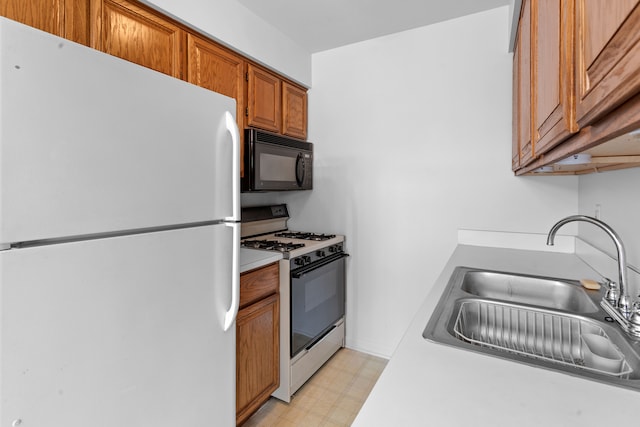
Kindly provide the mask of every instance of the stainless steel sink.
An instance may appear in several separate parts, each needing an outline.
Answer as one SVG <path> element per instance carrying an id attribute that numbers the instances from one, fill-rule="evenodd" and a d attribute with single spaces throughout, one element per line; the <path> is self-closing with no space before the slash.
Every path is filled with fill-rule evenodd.
<path id="1" fill-rule="evenodd" d="M 592 300 L 582 287 L 567 281 L 528 276 L 485 271 L 467 271 L 462 280 L 460 288 L 465 292 L 482 297 L 527 304 L 579 313 L 597 312 L 599 308 Z"/>
<path id="2" fill-rule="evenodd" d="M 535 366 L 579 376 L 614 385 L 640 390 L 640 343 L 623 333 L 598 304 L 604 291 L 587 291 L 576 281 L 458 267 L 454 271 L 442 296 L 423 333 L 424 338 L 435 342 Z"/>

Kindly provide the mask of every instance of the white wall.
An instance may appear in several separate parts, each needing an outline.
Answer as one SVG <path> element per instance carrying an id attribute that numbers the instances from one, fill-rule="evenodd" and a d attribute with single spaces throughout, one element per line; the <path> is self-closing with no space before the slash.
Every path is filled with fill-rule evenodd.
<path id="1" fill-rule="evenodd" d="M 245 205 L 279 200 L 289 203 L 292 216 L 291 228 L 346 234 L 350 257 L 348 262 L 347 343 L 350 347 L 389 357 L 455 246 L 458 228 L 546 233 L 557 219 L 577 212 L 577 177 L 514 177 L 511 171 L 511 54 L 507 53 L 509 6 L 497 9 L 312 55 L 313 87 L 310 93 L 310 140 L 315 143 L 315 190 L 286 195 L 244 196 Z"/>
<path id="2" fill-rule="evenodd" d="M 208 35 L 214 39 L 308 87 L 311 83 L 311 55 L 277 29 L 266 22 L 235 0 L 217 0 L 213 1 L 191 0 L 141 0 L 145 3 L 172 16 L 183 23 Z"/>
<path id="3" fill-rule="evenodd" d="M 626 248 L 628 263 L 640 268 L 640 228 L 638 219 L 640 215 L 640 197 L 638 197 L 638 185 L 640 181 L 640 168 L 633 169 L 607 172 L 598 174 L 582 175 L 579 180 L 579 212 L 584 215 L 595 216 L 596 205 L 600 205 L 600 219 L 612 227 L 620 236 Z M 579 225 L 579 237 L 614 257 L 617 255 L 612 239 L 594 225 L 584 223 Z M 637 274 L 630 272 L 629 277 L 632 286 L 636 293 L 640 290 L 640 279 Z M 613 271 L 603 272 L 613 280 L 617 280 L 617 273 Z"/>

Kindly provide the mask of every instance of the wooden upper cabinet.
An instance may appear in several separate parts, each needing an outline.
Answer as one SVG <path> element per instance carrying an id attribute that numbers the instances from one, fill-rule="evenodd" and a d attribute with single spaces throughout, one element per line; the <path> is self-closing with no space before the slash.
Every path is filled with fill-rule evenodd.
<path id="1" fill-rule="evenodd" d="M 1 0 L 0 5 L 0 15 L 33 27 L 82 44 L 89 45 L 89 20 L 90 0 Z"/>
<path id="2" fill-rule="evenodd" d="M 263 69 L 252 64 L 247 64 L 247 125 L 264 129 L 279 133 L 281 125 L 281 81 L 279 77 Z"/>
<path id="3" fill-rule="evenodd" d="M 280 76 L 264 68 L 247 62 L 245 58 L 198 34 L 167 16 L 138 1 L 128 0 L 0 0 L 0 15 L 93 48 L 109 54 L 234 98 L 237 102 L 237 123 L 243 140 L 243 129 L 247 125 L 302 139 L 307 138 L 307 94 L 304 88 L 286 81 Z"/>
<path id="4" fill-rule="evenodd" d="M 534 128 L 533 156 L 537 157 L 556 145 L 578 130 L 578 126 L 575 122 L 573 57 L 573 45 L 572 40 L 573 32 L 574 0 L 531 0 L 532 38 L 533 106 Z"/>
<path id="5" fill-rule="evenodd" d="M 186 78 L 189 82 L 235 99 L 237 103 L 236 121 L 240 130 L 241 146 L 241 158 L 243 158 L 244 141 L 244 134 L 242 130 L 244 126 L 244 58 L 210 41 L 192 34 L 187 34 L 187 49 Z M 244 176 L 244 162 L 240 161 L 241 176 Z"/>
<path id="6" fill-rule="evenodd" d="M 244 62 L 243 58 L 209 41 L 188 33 L 187 38 L 188 53 L 187 58 L 187 81 L 235 99 L 238 105 L 237 117 L 242 117 L 242 106 L 244 102 L 243 92 Z"/>
<path id="7" fill-rule="evenodd" d="M 283 108 L 282 127 L 282 134 L 302 139 L 307 139 L 307 91 L 304 89 L 283 81 L 282 86 Z"/>
<path id="8" fill-rule="evenodd" d="M 512 98 L 512 170 L 515 171 L 520 168 L 519 131 L 520 114 L 521 114 L 519 103 L 520 96 L 519 95 L 519 79 L 516 77 L 520 75 L 519 69 L 520 65 L 520 57 L 517 42 L 514 47 L 513 64 L 513 73 L 514 77 L 512 81 L 512 89 L 513 93 Z"/>
<path id="9" fill-rule="evenodd" d="M 0 14 L 8 18 L 59 36 L 64 36 L 64 14 L 65 0 L 3 0 L 0 3 Z"/>
<path id="10" fill-rule="evenodd" d="M 181 47 L 184 37 L 184 31 L 176 25 L 156 12 L 123 0 L 102 0 L 100 9 L 95 16 L 93 29 L 95 37 L 92 41 L 92 47 L 107 53 L 177 78 L 182 78 L 182 62 Z"/>
<path id="11" fill-rule="evenodd" d="M 576 62 L 577 94 L 576 107 L 577 121 L 581 127 L 595 122 L 605 114 L 622 103 L 640 90 L 640 0 L 617 0 L 613 1 L 597 0 L 576 0 Z"/>
<path id="12" fill-rule="evenodd" d="M 531 30 L 531 1 L 524 0 L 522 4 L 522 10 L 518 33 L 517 43 L 518 61 L 518 74 L 513 77 L 517 79 L 517 96 L 518 116 L 516 125 L 518 126 L 517 134 L 518 140 L 517 146 L 519 151 L 519 161 L 521 166 L 526 164 L 533 159 L 533 151 L 531 122 Z"/>

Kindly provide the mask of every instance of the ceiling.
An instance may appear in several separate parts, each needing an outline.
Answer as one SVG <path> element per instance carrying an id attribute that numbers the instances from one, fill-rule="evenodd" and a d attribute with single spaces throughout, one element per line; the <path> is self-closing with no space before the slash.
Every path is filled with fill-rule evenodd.
<path id="1" fill-rule="evenodd" d="M 310 53 L 314 53 L 346 45 L 459 17 L 509 4 L 511 0 L 268 0 L 236 0 L 240 3 L 293 40 Z"/>

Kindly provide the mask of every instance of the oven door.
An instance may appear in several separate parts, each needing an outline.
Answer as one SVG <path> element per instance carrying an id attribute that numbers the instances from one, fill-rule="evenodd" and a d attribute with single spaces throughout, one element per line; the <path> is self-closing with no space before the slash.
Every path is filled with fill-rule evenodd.
<path id="1" fill-rule="evenodd" d="M 333 328 L 335 323 L 345 315 L 345 263 L 346 253 L 340 253 L 309 265 L 291 271 L 291 357 L 306 349 L 310 348 Z"/>

